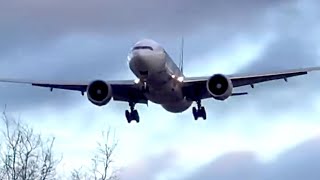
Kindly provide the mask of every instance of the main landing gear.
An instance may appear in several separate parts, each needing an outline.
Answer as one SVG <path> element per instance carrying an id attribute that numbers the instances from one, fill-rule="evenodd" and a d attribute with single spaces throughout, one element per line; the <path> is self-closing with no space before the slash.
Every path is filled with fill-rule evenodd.
<path id="1" fill-rule="evenodd" d="M 192 108 L 193 115 L 195 120 L 196 120 L 201 117 L 204 119 L 202 120 L 206 120 L 206 111 L 204 107 L 202 106 L 201 105 L 201 101 L 199 100 L 200 101 L 196 101 L 197 105 L 197 108 L 195 107 Z"/>
<path id="2" fill-rule="evenodd" d="M 135 103 L 131 103 L 130 101 L 129 105 L 130 107 L 130 111 L 128 110 L 125 111 L 125 115 L 128 123 L 131 123 L 132 120 L 134 120 L 138 123 L 140 122 L 140 118 L 137 110 L 134 109 Z"/>
<path id="3" fill-rule="evenodd" d="M 126 118 L 128 123 L 132 123 L 130 122 L 134 120 L 138 123 L 140 122 L 140 118 L 138 112 L 135 108 L 135 103 L 133 102 L 129 102 L 130 110 L 126 110 L 125 113 Z M 149 92 L 149 88 L 146 82 L 144 81 L 143 81 L 141 86 L 140 89 L 142 93 L 147 93 Z"/>

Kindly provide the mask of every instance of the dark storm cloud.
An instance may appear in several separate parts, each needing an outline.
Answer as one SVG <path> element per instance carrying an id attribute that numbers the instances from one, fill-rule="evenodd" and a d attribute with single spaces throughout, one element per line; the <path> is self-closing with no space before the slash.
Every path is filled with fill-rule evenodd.
<path id="1" fill-rule="evenodd" d="M 314 138 L 299 145 L 279 155 L 276 160 L 268 163 L 262 163 L 255 157 L 254 153 L 248 152 L 238 152 L 227 154 L 198 169 L 196 172 L 186 179 L 191 180 L 201 179 L 206 180 L 212 179 L 229 180 L 237 179 L 242 180 L 259 180 L 263 179 L 266 180 L 281 179 L 300 180 L 302 179 L 315 180 L 320 178 L 320 173 L 317 168 L 320 167 L 320 156 L 318 152 L 320 151 L 320 138 Z"/>

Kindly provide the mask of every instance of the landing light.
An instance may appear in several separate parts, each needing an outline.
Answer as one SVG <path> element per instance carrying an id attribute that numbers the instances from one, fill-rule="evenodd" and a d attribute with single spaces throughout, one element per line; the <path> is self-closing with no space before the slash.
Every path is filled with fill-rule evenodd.
<path id="1" fill-rule="evenodd" d="M 175 75 L 171 75 L 171 76 L 174 80 L 176 76 Z"/>
<path id="2" fill-rule="evenodd" d="M 134 83 L 139 84 L 140 80 L 141 79 L 136 79 L 135 78 Z"/>
<path id="3" fill-rule="evenodd" d="M 184 77 L 181 76 L 176 79 L 180 82 L 183 82 L 184 78 Z"/>

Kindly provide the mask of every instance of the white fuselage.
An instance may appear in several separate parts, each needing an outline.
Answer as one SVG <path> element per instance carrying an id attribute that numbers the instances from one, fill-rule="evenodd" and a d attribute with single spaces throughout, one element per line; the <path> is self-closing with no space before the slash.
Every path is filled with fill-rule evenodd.
<path id="1" fill-rule="evenodd" d="M 168 111 L 176 113 L 185 111 L 187 109 L 191 106 L 192 102 L 185 99 L 182 92 L 182 81 L 184 76 L 180 70 L 174 62 L 166 52 L 159 44 L 152 40 L 145 39 L 140 41 L 135 44 L 130 53 L 128 57 L 129 62 L 129 66 L 131 70 L 139 80 L 140 84 L 141 83 L 145 82 L 149 89 L 149 91 L 145 93 L 145 96 L 151 101 L 157 104 L 161 104 L 163 108 Z"/>

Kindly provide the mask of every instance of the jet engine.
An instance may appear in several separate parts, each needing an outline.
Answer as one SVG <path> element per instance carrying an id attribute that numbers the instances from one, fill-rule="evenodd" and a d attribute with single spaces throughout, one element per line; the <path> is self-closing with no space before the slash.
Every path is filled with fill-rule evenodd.
<path id="1" fill-rule="evenodd" d="M 87 96 L 89 100 L 89 101 L 98 106 L 102 106 L 107 104 L 111 99 L 112 95 L 112 89 L 110 85 L 105 82 L 101 80 L 95 80 L 88 85 L 87 90 Z"/>
<path id="2" fill-rule="evenodd" d="M 232 95 L 233 87 L 232 81 L 229 78 L 222 74 L 216 74 L 212 76 L 207 80 L 207 88 L 208 92 L 212 95 L 213 98 L 217 100 L 221 100 L 221 101 L 226 99 Z"/>

